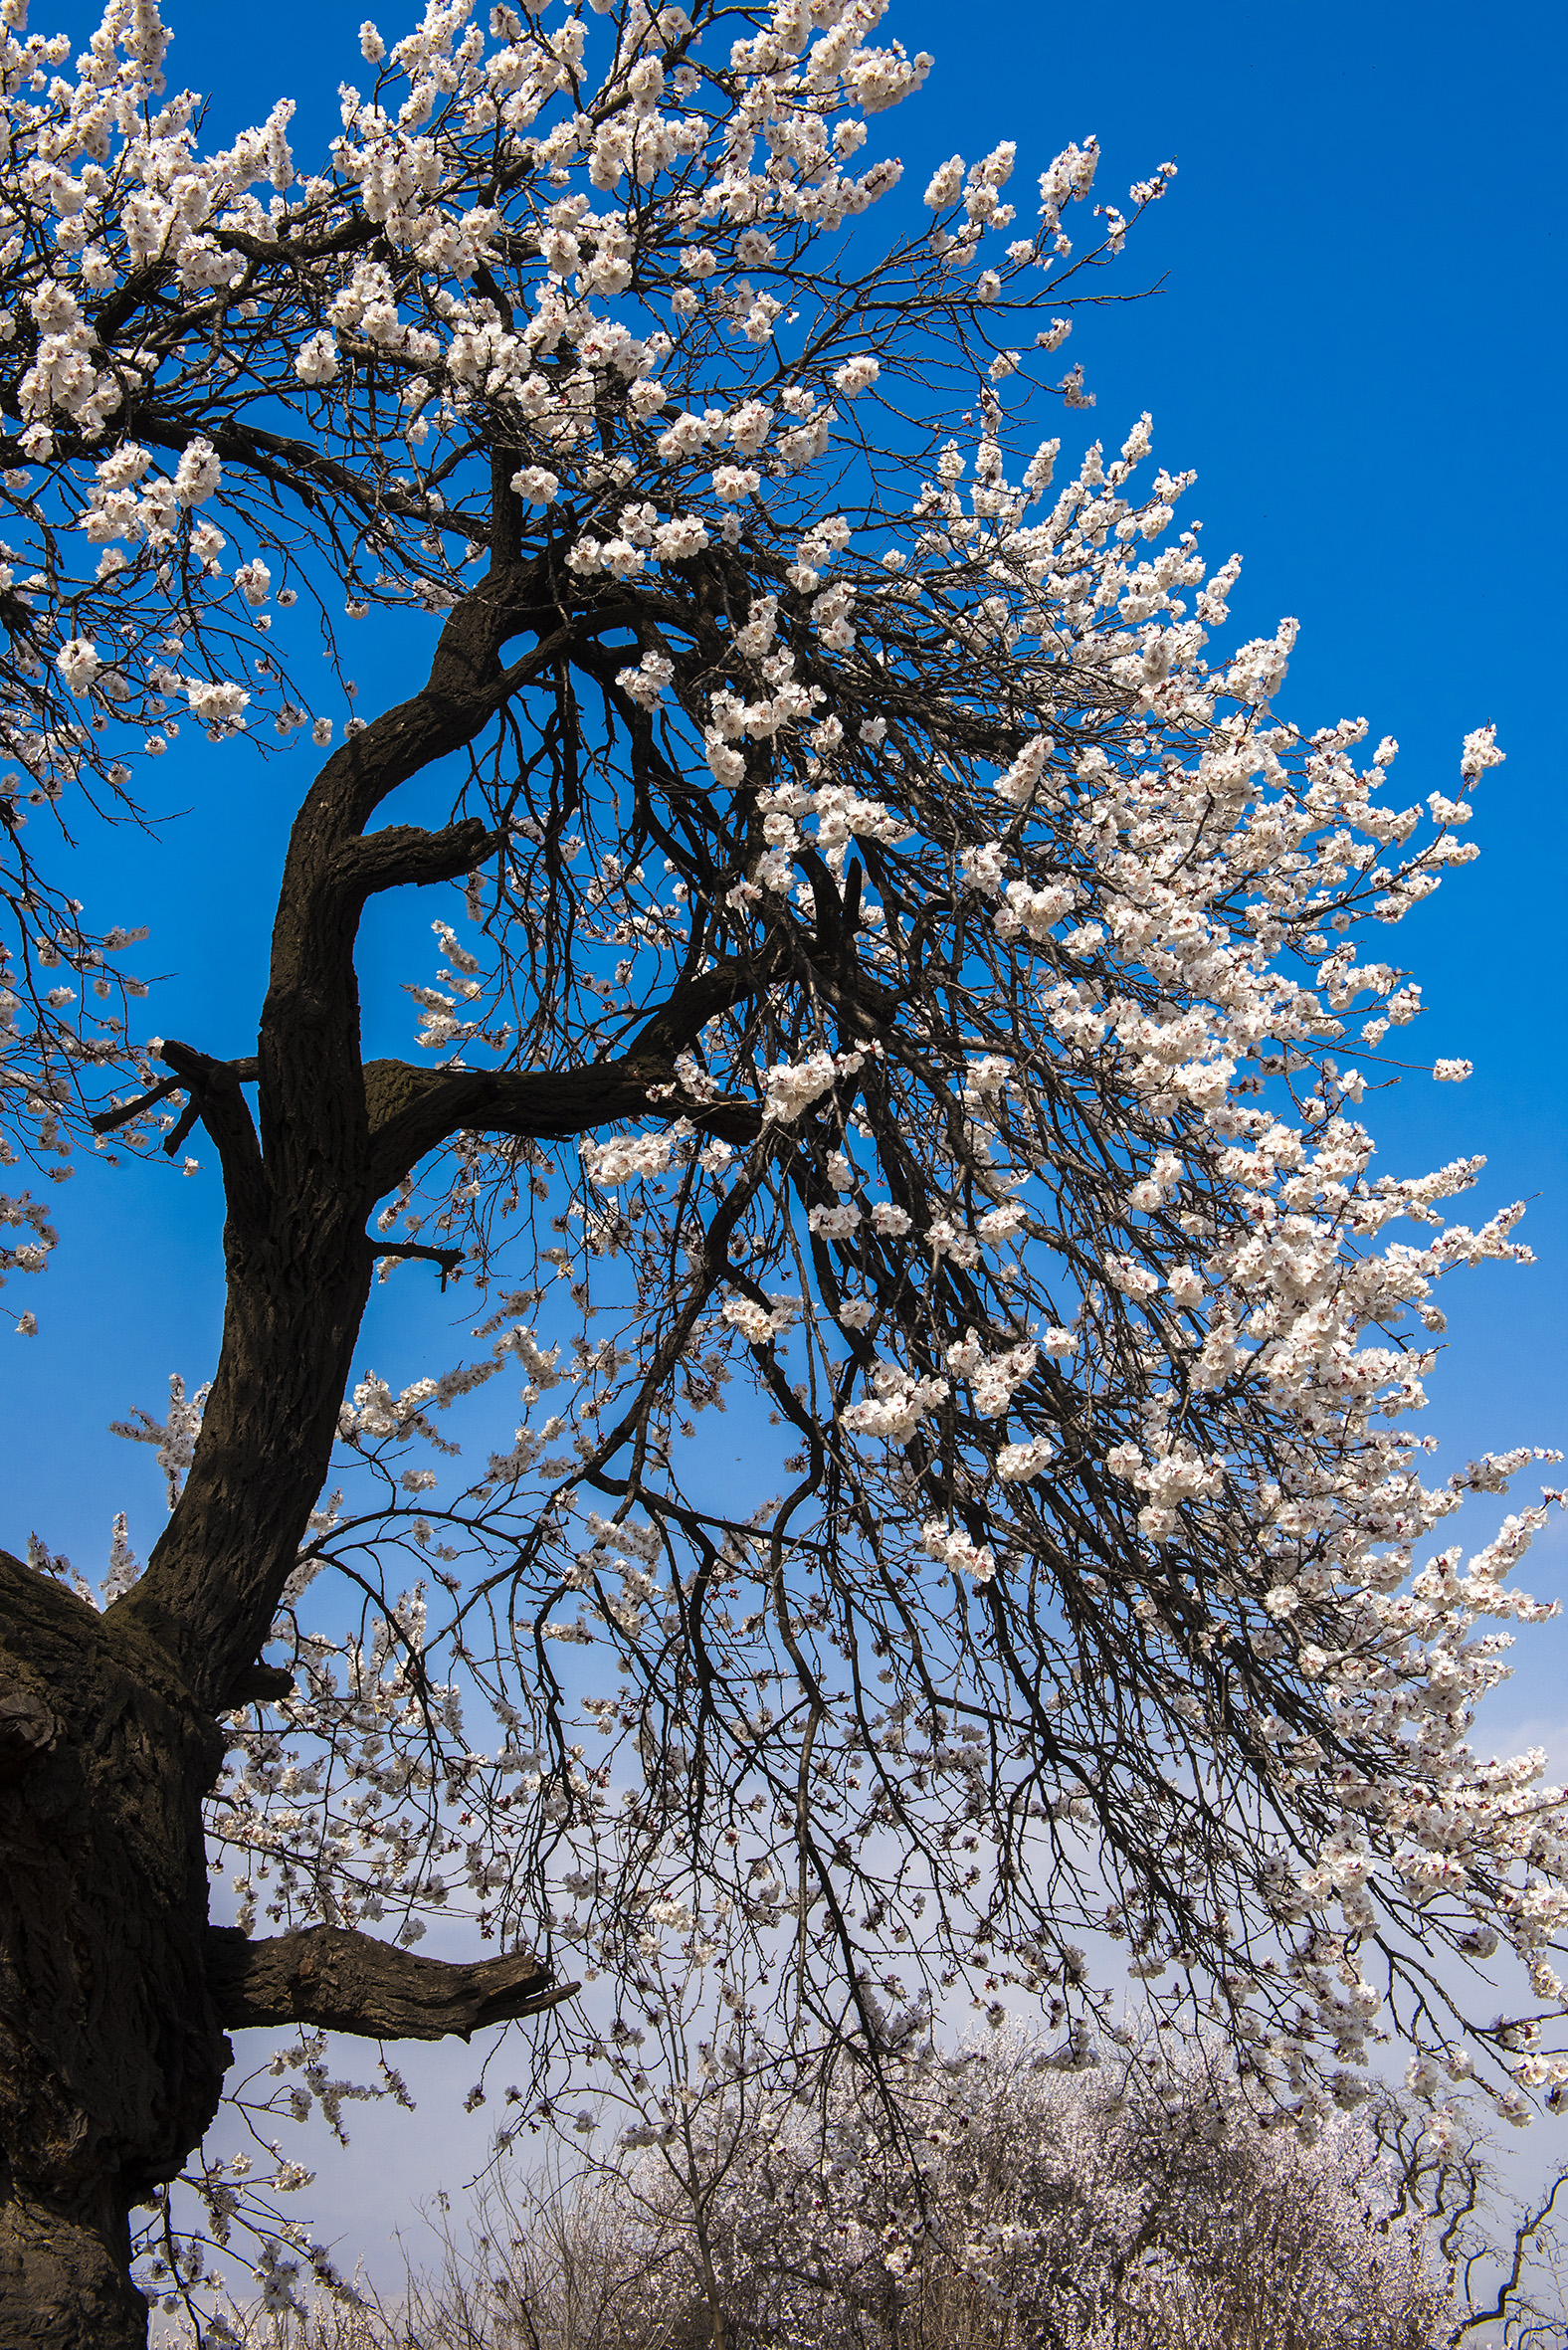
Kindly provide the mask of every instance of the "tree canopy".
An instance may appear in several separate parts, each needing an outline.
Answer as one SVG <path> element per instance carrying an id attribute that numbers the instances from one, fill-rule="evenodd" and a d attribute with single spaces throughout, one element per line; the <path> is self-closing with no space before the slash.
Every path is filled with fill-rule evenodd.
<path id="1" fill-rule="evenodd" d="M 370 24 L 329 156 L 299 172 L 287 102 L 222 152 L 205 148 L 197 97 L 167 94 L 153 0 L 115 0 L 76 64 L 6 0 L 0 308 L 6 1061 L 12 1155 L 43 1162 L 91 1130 L 133 1163 L 204 1129 L 225 1181 L 226 1327 L 211 1387 L 126 1427 L 160 1447 L 173 1506 L 143 1572 L 121 1542 L 99 1615 L 31 1562 L 7 1562 L 0 1724 L 8 1831 L 71 1888 L 13 1902 L 5 2129 L 25 2225 L 123 2248 L 105 2219 L 174 2174 L 212 2109 L 224 2021 L 428 2035 L 539 2010 L 636 2095 L 656 2136 L 700 2089 L 646 2067 L 640 2038 L 691 1996 L 733 2006 L 776 2052 L 881 2064 L 957 1998 L 1039 2001 L 1083 2056 L 1130 1972 L 1164 2018 L 1229 2036 L 1258 2093 L 1312 2126 L 1367 2094 L 1372 2041 L 1395 2024 L 1440 2140 L 1471 2070 L 1510 2117 L 1556 2085 L 1565 1850 L 1539 1756 L 1484 1763 L 1467 1741 L 1510 1624 L 1549 1614 L 1507 1583 L 1545 1508 L 1522 1508 L 1476 1556 L 1418 1554 L 1468 1491 L 1498 1492 L 1531 1456 L 1489 1457 L 1429 1488 L 1415 1433 L 1444 1273 L 1521 1250 L 1515 1208 L 1474 1230 L 1445 1218 L 1480 1163 L 1377 1176 L 1361 1107 L 1421 1007 L 1384 934 L 1472 852 L 1464 797 L 1390 798 L 1396 746 L 1356 718 L 1308 731 L 1275 709 L 1296 628 L 1221 651 L 1239 559 L 1209 568 L 1144 419 L 1062 460 L 1086 387 L 1054 356 L 1172 168 L 1090 208 L 1096 148 L 950 159 L 898 235 L 863 220 L 899 178 L 868 129 L 930 66 L 878 37 L 882 0 L 431 8 L 390 52 Z M 182 724 L 238 759 L 269 725 L 321 751 L 292 830 L 255 1036 L 143 1037 L 126 932 L 95 935 L 70 891 L 76 831 L 156 811 L 156 762 Z M 18 2019 L 44 1914 L 96 1921 L 130 1972 L 142 2088 L 115 2105 Z M 354 943 L 372 898 L 446 887 L 410 1059 L 363 1061 Z M 394 1393 L 356 1355 L 371 1280 L 431 1278 L 476 1297 L 475 1352 Z M 174 1772 L 152 1857 L 50 1845 L 38 1796 L 92 1746 L 100 1808 Z M 409 632 L 425 614 L 424 682 L 335 734 L 306 656 L 343 689 L 343 621 Z M 474 1919 L 474 1965 L 408 1957 L 431 1916 Z M 149 2023 L 180 1996 L 206 2017 L 204 2053 L 174 2062 Z M 138 1727 L 134 1768 L 80 1710 L 112 1682 Z M 44 1261 L 49 1218 L 29 1193 L 8 1204 L 21 1273 Z M 742 1415 L 745 1479 L 718 1473 L 710 1416 Z M 234 1875 L 239 1927 L 205 1928 L 206 1865 Z M 1502 2016 L 1478 1967 L 1503 1945 L 1522 1970 Z M 1462 792 L 1502 756 L 1484 727 L 1462 746 Z M 503 1438 L 475 1391 L 520 1382 Z"/>

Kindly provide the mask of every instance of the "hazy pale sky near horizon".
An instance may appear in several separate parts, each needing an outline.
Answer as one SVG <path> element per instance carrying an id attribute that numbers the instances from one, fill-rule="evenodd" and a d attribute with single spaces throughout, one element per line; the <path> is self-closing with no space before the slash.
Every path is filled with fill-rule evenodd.
<path id="1" fill-rule="evenodd" d="M 1203 517 L 1210 560 L 1247 556 L 1230 628 L 1242 638 L 1294 613 L 1302 628 L 1280 708 L 1310 726 L 1358 713 L 1403 745 L 1394 780 L 1404 799 L 1455 791 L 1462 735 L 1492 720 L 1508 759 L 1474 794 L 1480 856 L 1390 936 L 1387 953 L 1415 967 L 1429 1010 L 1405 1039 L 1412 1059 L 1471 1058 L 1476 1074 L 1462 1087 L 1411 1077 L 1370 1111 L 1385 1170 L 1404 1173 L 1485 1151 L 1482 1186 L 1456 1212 L 1471 1223 L 1522 1196 L 1535 1269 L 1490 1268 L 1444 1283 L 1451 1340 L 1431 1384 L 1442 1470 L 1486 1448 L 1568 1442 L 1563 1343 L 1568 1198 L 1563 1082 L 1565 867 L 1557 709 L 1563 675 L 1563 275 L 1561 177 L 1568 12 L 1536 0 L 1484 10 L 1404 0 L 1207 0 L 1049 9 L 1025 0 L 968 8 L 892 0 L 881 34 L 936 54 L 926 91 L 874 125 L 871 151 L 901 154 L 914 192 L 941 157 L 1018 139 L 1020 202 L 1058 147 L 1096 131 L 1103 153 L 1098 193 L 1113 200 L 1168 156 L 1180 173 L 1104 283 L 1107 295 L 1158 286 L 1149 298 L 1079 315 L 1070 355 L 1082 361 L 1098 407 L 1064 420 L 1064 457 L 1153 411 L 1156 458 L 1199 475 L 1183 508 Z M 106 1562 L 110 1513 L 125 1506 L 142 1556 L 162 1521 L 153 1461 L 104 1433 L 132 1405 L 162 1406 L 168 1372 L 210 1373 L 221 1311 L 219 1187 L 210 1165 L 194 1180 L 87 1162 L 57 1197 L 64 1244 L 42 1281 L 13 1281 L 6 1302 L 39 1312 L 39 1338 L 0 1337 L 9 1440 L 0 1542 L 21 1550 L 32 1527 L 96 1581 Z M 223 1055 L 252 1050 L 272 885 L 301 767 L 298 754 L 262 769 L 239 747 L 202 784 L 199 808 L 162 848 L 133 836 L 84 845 L 82 896 L 94 921 L 153 922 L 138 968 L 170 974 L 149 1023 Z M 335 123 L 338 81 L 364 81 L 356 34 L 366 0 L 276 0 L 264 11 L 167 0 L 171 79 L 212 93 L 211 132 L 224 140 L 292 95 L 295 159 L 309 170 Z M 464 2128 L 427 2096 L 420 2115 L 360 2121 L 360 2146 L 306 2199 L 325 2233 L 349 2239 L 480 2157 L 485 2116 Z M 1538 1734 L 1568 1764 L 1568 1623 L 1524 1635 L 1518 1677 L 1492 1708 L 1496 1744 Z M 470 1313 L 398 1284 L 373 1311 L 358 1358 L 397 1381 L 426 1367 L 422 1346 Z M 365 995 L 400 1042 L 411 1027 L 389 963 L 371 935 Z M 1568 1585 L 1568 1542 L 1554 1528 L 1520 1578 L 1545 1597 Z M 399 689 L 367 638 L 359 673 L 363 713 Z M 90 32 L 91 12 L 35 0 L 34 29 Z M 424 2056 L 421 2077 L 473 2078 L 475 2055 Z M 389 44 L 414 21 L 413 7 L 377 14 Z"/>

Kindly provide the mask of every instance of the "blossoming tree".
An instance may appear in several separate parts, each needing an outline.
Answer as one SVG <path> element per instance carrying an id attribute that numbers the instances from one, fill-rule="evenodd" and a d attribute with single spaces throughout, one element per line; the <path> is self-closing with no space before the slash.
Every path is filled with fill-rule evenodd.
<path id="1" fill-rule="evenodd" d="M 1080 2051 L 1118 1965 L 1164 2014 L 1229 2032 L 1262 2095 L 1313 2119 L 1364 2094 L 1370 2040 L 1392 2018 L 1441 2136 L 1451 2084 L 1476 2070 L 1504 2112 L 1553 2085 L 1564 1850 L 1538 1758 L 1481 1764 L 1465 1739 L 1506 1637 L 1473 1626 L 1543 1614 L 1505 1580 L 1541 1515 L 1526 1509 L 1473 1559 L 1414 1552 L 1468 1490 L 1500 1491 L 1522 1453 L 1425 1487 L 1411 1435 L 1440 1274 L 1516 1249 L 1513 1210 L 1475 1231 L 1442 1217 L 1480 1163 L 1375 1178 L 1357 1106 L 1420 992 L 1362 949 L 1468 857 L 1463 799 L 1394 806 L 1360 720 L 1306 734 L 1273 711 L 1294 629 L 1216 655 L 1237 561 L 1208 577 L 1144 421 L 1064 469 L 1037 412 L 1088 405 L 1080 373 L 1039 378 L 1166 171 L 1089 213 L 1093 142 L 1050 160 L 1019 213 L 1012 144 L 942 165 L 896 237 L 860 224 L 899 171 L 861 150 L 930 64 L 876 38 L 883 0 L 497 5 L 441 0 L 390 54 L 372 25 L 329 157 L 300 177 L 285 104 L 222 152 L 203 147 L 197 98 L 166 94 L 154 0 L 115 0 L 77 62 L 5 0 L 0 353 L 7 1148 L 41 1163 L 89 1125 L 132 1161 L 203 1127 L 225 1182 L 226 1325 L 211 1389 L 127 1427 L 159 1445 L 173 1507 L 142 1573 L 121 1530 L 99 1605 L 34 1555 L 0 1559 L 0 2333 L 49 2345 L 140 2342 L 127 2215 L 175 2175 L 212 2120 L 238 2024 L 427 2037 L 538 2012 L 593 1973 L 584 2039 L 659 2136 L 700 2090 L 643 2067 L 638 2017 L 742 1996 L 778 2045 L 882 2060 L 945 1996 L 1042 1999 Z M 78 820 L 136 811 L 176 729 L 309 736 L 320 756 L 292 828 L 256 1036 L 139 1041 L 122 932 L 91 933 L 59 846 Z M 370 1285 L 413 1259 L 481 1291 L 478 1355 L 397 1395 L 355 1362 Z M 416 1059 L 363 1059 L 354 952 L 371 898 L 447 887 Z M 340 734 L 295 666 L 324 643 L 333 679 L 345 610 L 419 645 L 423 683 Z M 705 1428 L 730 1388 L 750 1396 L 748 1487 L 718 1477 Z M 460 1398 L 520 1373 L 523 1415 L 501 1443 Z M 1463 1972 L 1504 1944 L 1524 1970 L 1496 2021 Z M 430 1915 L 472 1918 L 472 1961 L 412 1955 Z M 53 1234 L 24 1192 L 9 1264 L 36 1270 Z M 209 1864 L 233 1873 L 239 1923 L 208 1925 Z M 1464 745 L 1467 788 L 1501 756 L 1484 730 Z"/>

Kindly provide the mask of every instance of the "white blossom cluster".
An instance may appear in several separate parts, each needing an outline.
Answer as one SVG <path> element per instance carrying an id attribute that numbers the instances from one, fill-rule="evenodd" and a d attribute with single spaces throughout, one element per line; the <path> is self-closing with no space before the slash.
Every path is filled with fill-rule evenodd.
<path id="1" fill-rule="evenodd" d="M 873 205 L 899 176 L 890 157 L 854 168 L 871 116 L 919 89 L 931 62 L 875 40 L 882 6 L 848 0 L 754 10 L 755 38 L 733 39 L 725 11 L 628 8 L 601 34 L 565 8 L 498 12 L 488 30 L 468 6 L 431 5 L 417 31 L 389 46 L 371 25 L 360 40 L 373 88 L 342 88 L 340 134 L 318 170 L 295 163 L 290 98 L 216 151 L 201 144 L 198 95 L 165 88 L 168 37 L 154 0 L 113 0 L 82 54 L 12 9 L 0 36 L 9 173 L 0 202 L 0 351 L 12 364 L 15 429 L 2 451 L 7 708 L 1 758 L 16 905 L 61 911 L 20 837 L 28 802 L 137 805 L 126 732 L 145 761 L 164 755 L 187 717 L 215 739 L 271 722 L 325 749 L 344 720 L 289 670 L 290 609 L 304 600 L 333 637 L 305 531 L 278 524 L 276 450 L 248 438 L 259 401 L 294 435 L 286 477 L 305 447 L 343 525 L 320 542 L 345 554 L 346 617 L 385 603 L 450 609 L 480 552 L 470 484 L 451 462 L 497 427 L 516 454 L 506 480 L 527 513 L 564 535 L 573 576 L 620 581 L 700 555 L 764 483 L 810 469 L 833 445 L 837 398 L 852 403 L 880 381 L 877 355 L 828 349 L 808 379 L 778 383 L 772 353 L 795 256 Z M 77 1022 L 48 1011 L 22 934 L 6 993 L 33 1007 L 7 1108 L 47 1156 L 85 1113 L 84 1076 L 146 1077 L 109 1013 Z M 1014 216 L 1000 198 L 1014 151 L 1005 145 L 967 176 L 959 233 L 936 232 L 934 262 L 952 280 Z M 1067 250 L 1057 214 L 1089 184 L 1076 147 L 1047 173 L 1039 235 L 1012 244 L 999 287 Z M 669 685 L 668 655 L 647 647 L 622 688 L 652 708 Z M 836 586 L 817 613 L 825 645 L 852 644 Z M 427 1043 L 461 1045 L 463 1021 L 428 1000 Z M 498 198 L 484 159 L 498 138 L 512 157 Z M 626 445 L 607 459 L 598 432 L 608 402 Z M 333 654 L 330 702 L 355 692 Z"/>

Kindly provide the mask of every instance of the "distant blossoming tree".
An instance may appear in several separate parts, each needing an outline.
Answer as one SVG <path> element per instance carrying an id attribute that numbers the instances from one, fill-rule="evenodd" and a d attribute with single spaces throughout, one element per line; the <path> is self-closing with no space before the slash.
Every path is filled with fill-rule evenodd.
<path id="1" fill-rule="evenodd" d="M 443 0 L 389 53 L 373 25 L 323 167 L 298 176 L 286 103 L 224 151 L 204 151 L 194 96 L 166 97 L 155 0 L 115 0 L 78 60 L 4 0 L 0 353 L 7 1147 L 42 1165 L 88 1125 L 132 1161 L 203 1127 L 225 1182 L 226 1327 L 212 1386 L 125 1426 L 158 1446 L 173 1506 L 142 1573 L 121 1525 L 98 1606 L 47 1554 L 0 1559 L 0 2335 L 53 2346 L 141 2342 L 128 2216 L 175 2177 L 213 2118 L 239 2024 L 430 2037 L 539 2011 L 591 1974 L 575 2032 L 660 2136 L 701 2091 L 640 2058 L 670 2000 L 747 2000 L 775 2045 L 877 2065 L 945 1998 L 1036 1999 L 1082 2054 L 1119 1966 L 1163 2015 L 1229 2033 L 1256 2092 L 1314 2124 L 1365 2094 L 1369 2042 L 1393 2018 L 1436 2132 L 1470 2070 L 1509 2115 L 1554 2086 L 1565 1855 L 1537 1756 L 1481 1764 L 1465 1741 L 1509 1621 L 1543 1615 L 1506 1582 L 1542 1513 L 1525 1509 L 1471 1562 L 1414 1553 L 1468 1490 L 1500 1491 L 1522 1453 L 1424 1487 L 1412 1436 L 1438 1275 L 1517 1249 L 1511 1210 L 1475 1231 L 1442 1221 L 1480 1163 L 1377 1177 L 1356 1107 L 1420 991 L 1360 948 L 1467 859 L 1464 800 L 1393 807 L 1360 720 L 1306 735 L 1272 711 L 1295 629 L 1214 656 L 1238 562 L 1208 577 L 1144 421 L 1066 467 L 1024 430 L 1045 399 L 1087 405 L 1078 369 L 1045 390 L 1086 263 L 1112 259 L 1164 170 L 1072 247 L 1094 144 L 1059 153 L 1017 217 L 1013 145 L 941 165 L 890 245 L 858 224 L 899 169 L 866 155 L 868 120 L 918 88 L 930 62 L 876 41 L 883 0 L 497 5 Z M 320 751 L 285 859 L 257 1036 L 137 1041 L 121 932 L 91 932 L 62 848 L 84 822 L 137 811 L 180 724 L 218 742 L 270 726 Z M 370 1284 L 414 1258 L 483 1289 L 477 1356 L 395 1393 L 355 1360 Z M 363 1059 L 354 941 L 372 898 L 447 885 L 416 1060 Z M 343 603 L 424 680 L 343 731 L 295 667 L 324 645 L 338 716 Z M 522 1382 L 503 1440 L 472 1403 L 469 1466 L 438 1416 L 496 1376 Z M 1463 1972 L 1505 1944 L 1524 1969 L 1501 2017 Z M 412 1956 L 429 1916 L 473 1920 L 471 1963 Z M 48 1252 L 48 1215 L 28 1193 L 8 1204 L 22 1272 Z M 743 1394 L 745 1479 L 718 1471 L 710 1429 Z M 283 2098 L 338 2104 L 315 2038 Z M 239 1923 L 208 1926 L 209 1867 L 234 1874 Z M 203 2174 L 220 2236 L 240 2190 L 221 2164 Z M 1464 746 L 1467 788 L 1501 756 L 1484 729 Z M 270 2293 L 288 2298 L 287 2231 L 262 2255 Z M 161 2283 L 186 2290 L 193 2254 L 169 2245 Z"/>
<path id="2" fill-rule="evenodd" d="M 1383 2161 L 1367 2116 L 1336 2115 L 1313 2145 L 1261 2125 L 1231 2081 L 1197 2057 L 1175 2070 L 1132 2050 L 1090 2072 L 1065 2074 L 1043 2045 L 1006 2032 L 941 2057 L 925 2050 L 900 2068 L 891 2130 L 887 2106 L 862 2084 L 842 2084 L 820 2112 L 813 2101 L 777 2093 L 715 2115 L 706 2164 L 714 2180 L 697 2252 L 692 2201 L 657 2153 L 583 2182 L 571 2217 L 622 2256 L 593 2263 L 621 2287 L 598 2343 L 645 2339 L 650 2314 L 676 2338 L 702 2340 L 710 2280 L 724 2338 L 853 2350 L 912 2343 L 919 2350 L 1450 2350 L 1464 2322 L 1430 2218 L 1400 2208 L 1398 2170 Z M 557 2279 L 515 2259 L 494 2279 L 494 2257 L 472 2271 L 490 2339 L 569 2338 Z M 490 2242 L 537 2255 L 543 2231 L 497 2200 L 484 2211 Z"/>
<path id="3" fill-rule="evenodd" d="M 1226 2071 L 1190 2048 L 1177 2067 L 1131 2048 L 1095 2070 L 1066 2075 L 1044 2044 L 1007 2030 L 940 2055 L 927 2048 L 901 2061 L 890 2102 L 865 2082 L 838 2081 L 822 2107 L 783 2088 L 708 2111 L 698 2146 L 710 2188 L 697 2205 L 662 2150 L 487 2182 L 465 2228 L 447 2219 L 440 2271 L 411 2276 L 397 2301 L 348 2311 L 322 2297 L 284 2337 L 292 2350 L 449 2350 L 478 2341 L 490 2350 L 633 2350 L 641 2342 L 770 2344 L 784 2350 L 1454 2350 L 1472 2320 L 1453 2288 L 1467 2246 L 1420 2208 L 1368 2115 L 1335 2115 L 1312 2145 L 1263 2125 Z M 245 2309 L 231 2319 L 237 2341 L 271 2350 L 278 2336 L 266 2314 Z"/>

